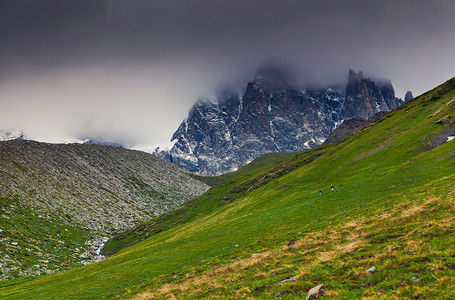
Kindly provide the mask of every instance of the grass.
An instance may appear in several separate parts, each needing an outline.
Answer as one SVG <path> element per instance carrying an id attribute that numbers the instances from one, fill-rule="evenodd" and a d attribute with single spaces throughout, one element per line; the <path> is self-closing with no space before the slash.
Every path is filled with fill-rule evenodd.
<path id="1" fill-rule="evenodd" d="M 57 216 L 50 214 L 45 214 L 37 212 L 32 209 L 18 196 L 7 194 L 0 197 L 0 229 L 2 229 L 0 236 L 0 253 L 6 253 L 0 259 L 1 270 L 0 271 L 0 278 L 12 279 L 22 276 L 31 276 L 68 269 L 80 265 L 80 260 L 79 255 L 88 247 L 83 243 L 93 237 L 92 233 L 81 228 L 63 224 Z"/>
<path id="2" fill-rule="evenodd" d="M 306 164 L 318 157 L 324 151 L 322 147 L 316 151 L 308 152 L 304 152 L 298 155 L 298 159 L 290 158 L 261 168 L 262 164 L 254 164 L 255 168 L 249 165 L 245 167 L 246 170 L 240 169 L 229 176 L 230 180 L 225 180 L 225 183 L 214 187 L 207 193 L 201 196 L 186 202 L 179 207 L 158 217 L 145 222 L 111 239 L 105 246 L 103 250 L 104 254 L 111 255 L 122 249 L 135 244 L 151 236 L 173 228 L 180 224 L 183 224 L 195 220 L 206 213 L 217 209 L 241 198 L 253 190 L 268 183 L 272 178 L 276 178 L 283 174 L 291 171 L 301 165 Z M 287 154 L 279 157 L 291 157 Z M 267 161 L 274 161 L 268 158 Z"/>
<path id="3" fill-rule="evenodd" d="M 425 194 L 416 193 L 416 198 L 404 199 L 397 196 L 385 201 L 374 210 L 367 206 L 349 211 L 353 221 L 346 222 L 344 214 L 331 218 L 323 231 L 301 233 L 292 245 L 285 243 L 272 249 L 258 251 L 247 257 L 214 263 L 212 268 L 195 268 L 177 276 L 162 277 L 149 286 L 149 291 L 138 295 L 136 299 L 146 298 L 163 299 L 172 295 L 179 299 L 192 298 L 204 298 L 212 296 L 245 298 L 249 297 L 274 298 L 276 294 L 288 297 L 302 298 L 310 288 L 320 283 L 324 283 L 331 297 L 352 299 L 364 297 L 387 299 L 414 297 L 439 298 L 443 295 L 448 298 L 454 295 L 450 287 L 453 282 L 453 251 L 447 238 L 454 231 L 453 221 L 454 199 L 453 195 L 445 195 L 438 198 L 426 198 L 431 194 L 451 191 L 445 190 L 434 191 L 430 188 Z M 442 203 L 452 209 L 442 213 L 435 203 Z M 294 282 L 281 283 L 282 278 L 297 277 Z M 372 265 L 378 270 L 371 274 L 365 273 Z M 423 203 L 416 206 L 416 201 L 424 199 Z M 418 277 L 418 282 L 412 281 L 412 277 Z M 433 220 L 437 216 L 439 223 Z M 444 181 L 441 186 L 447 185 Z"/>
<path id="4" fill-rule="evenodd" d="M 449 299 L 455 297 L 452 287 L 455 276 L 454 193 L 455 142 L 449 142 L 435 148 L 430 147 L 433 137 L 453 125 L 437 121 L 444 117 L 455 115 L 455 85 L 453 80 L 409 102 L 345 140 L 296 154 L 281 161 L 255 169 L 241 172 L 170 213 L 142 224 L 109 243 L 110 250 L 117 253 L 105 261 L 87 266 L 0 288 L 0 296 L 11 298 L 69 299 L 104 298 L 175 298 L 179 299 L 204 298 L 235 298 L 248 297 L 269 299 L 280 296 L 299 299 L 312 287 L 320 283 L 326 284 L 329 298 L 355 299 L 434 298 Z M 279 280 L 297 275 L 296 281 L 283 283 Z M 371 274 L 364 272 L 373 265 L 378 270 Z M 336 190 L 330 193 L 330 184 L 334 184 Z M 323 190 L 322 196 L 317 195 L 319 188 Z M 418 283 L 410 280 L 418 276 Z"/>
<path id="5" fill-rule="evenodd" d="M 192 177 L 201 181 L 211 186 L 215 186 L 223 183 L 230 182 L 234 182 L 240 178 L 247 175 L 252 172 L 262 168 L 281 161 L 296 154 L 294 153 L 270 153 L 261 156 L 255 159 L 251 162 L 238 170 L 233 172 L 221 175 L 215 176 L 203 176 L 192 174 Z"/>

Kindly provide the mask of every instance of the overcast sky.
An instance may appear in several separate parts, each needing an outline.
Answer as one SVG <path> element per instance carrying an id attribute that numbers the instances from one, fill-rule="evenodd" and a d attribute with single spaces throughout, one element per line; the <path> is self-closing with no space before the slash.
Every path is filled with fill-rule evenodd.
<path id="1" fill-rule="evenodd" d="M 267 62 L 277 62 L 294 66 L 306 79 L 325 83 L 346 81 L 348 69 L 363 70 L 366 75 L 391 79 L 399 98 L 408 90 L 418 95 L 455 76 L 455 0 L 422 1 L 308 0 L 162 0 L 145 1 L 45 0 L 0 0 L 0 129 L 20 129 L 40 140 L 54 142 L 87 137 L 104 137 L 116 140 L 130 146 L 166 143 L 198 97 L 211 94 L 218 84 L 251 79 L 259 66 Z"/>

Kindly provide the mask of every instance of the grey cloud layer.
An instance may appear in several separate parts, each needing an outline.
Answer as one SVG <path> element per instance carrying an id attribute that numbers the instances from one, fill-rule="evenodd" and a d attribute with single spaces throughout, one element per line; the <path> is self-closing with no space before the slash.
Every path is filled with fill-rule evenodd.
<path id="1" fill-rule="evenodd" d="M 61 120 L 71 119 L 67 128 L 77 125 L 82 128 L 92 118 L 97 118 L 94 131 L 106 132 L 124 116 L 129 120 L 123 128 L 138 142 L 152 142 L 164 139 L 163 130 L 157 130 L 155 120 L 137 122 L 134 109 L 148 110 L 161 116 L 159 124 L 169 133 L 177 126 L 178 121 L 197 96 L 220 81 L 249 76 L 264 61 L 282 61 L 298 68 L 306 79 L 324 82 L 343 80 L 348 68 L 363 69 L 367 74 L 392 79 L 400 96 L 408 89 L 421 93 L 455 74 L 455 63 L 452 57 L 455 50 L 455 2 L 447 0 L 429 1 L 287 0 L 281 1 L 259 0 L 239 1 L 196 0 L 162 1 L 88 1 L 46 0 L 42 1 L 0 0 L 0 102 L 9 114 L 18 114 L 16 101 L 33 106 L 41 100 L 52 115 L 67 114 L 65 107 L 74 107 L 80 120 L 70 116 Z M 36 127 L 44 123 L 32 114 L 23 122 Z M 111 111 L 111 117 L 102 113 L 108 105 Z M 75 80 L 72 86 L 71 78 L 90 78 L 90 80 Z M 127 117 L 123 114 L 126 108 L 131 110 Z"/>

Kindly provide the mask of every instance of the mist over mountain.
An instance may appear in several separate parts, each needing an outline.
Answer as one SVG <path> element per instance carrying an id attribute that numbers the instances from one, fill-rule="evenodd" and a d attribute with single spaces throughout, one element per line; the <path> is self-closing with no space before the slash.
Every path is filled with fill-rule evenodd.
<path id="1" fill-rule="evenodd" d="M 199 96 L 209 94 L 221 82 L 231 82 L 247 77 L 241 93 L 243 97 L 247 82 L 253 79 L 258 67 L 270 61 L 291 65 L 301 73 L 305 84 L 329 85 L 345 78 L 347 69 L 363 70 L 370 77 L 386 77 L 392 81 L 396 93 L 401 99 L 409 88 L 417 96 L 453 75 L 455 62 L 452 58 L 455 51 L 455 2 L 446 0 L 424 1 L 371 1 L 351 0 L 347 3 L 336 0 L 315 1 L 273 0 L 225 1 L 198 0 L 146 1 L 142 0 L 118 1 L 81 0 L 77 1 L 0 1 L 0 130 L 21 130 L 30 139 L 51 143 L 82 142 L 81 137 L 109 137 L 129 148 L 145 148 L 167 142 Z"/>
<path id="2" fill-rule="evenodd" d="M 273 152 L 294 152 L 312 148 L 323 143 L 327 136 L 334 131 L 343 120 L 355 118 L 367 119 L 379 112 L 393 110 L 405 101 L 397 98 L 390 80 L 374 80 L 369 77 L 365 78 L 362 72 L 349 71 L 349 77 L 346 85 L 334 84 L 324 87 L 310 84 L 305 86 L 299 82 L 296 76 L 287 70 L 273 66 L 260 68 L 252 81 L 248 83 L 243 93 L 227 89 L 218 93 L 216 101 L 198 100 L 191 109 L 188 115 L 171 138 L 172 144 L 170 149 L 156 149 L 157 155 L 192 172 L 205 175 L 214 175 L 234 171 L 262 154 Z"/>

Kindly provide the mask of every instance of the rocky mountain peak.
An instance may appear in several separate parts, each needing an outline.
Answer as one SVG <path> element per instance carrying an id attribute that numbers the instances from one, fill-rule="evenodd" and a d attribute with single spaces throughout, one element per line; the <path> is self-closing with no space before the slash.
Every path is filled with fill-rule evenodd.
<path id="1" fill-rule="evenodd" d="M 215 94 L 216 95 L 216 99 L 219 105 L 228 105 L 229 102 L 233 100 L 235 102 L 242 98 L 243 95 L 242 95 L 244 87 L 240 88 L 241 87 L 231 86 L 225 86 L 218 89 Z"/>
<path id="2" fill-rule="evenodd" d="M 352 83 L 357 82 L 364 79 L 364 76 L 362 71 L 359 71 L 358 73 L 351 69 L 349 69 L 349 75 L 348 84 L 354 84 Z"/>
<path id="3" fill-rule="evenodd" d="M 376 113 L 382 111 L 389 111 L 396 107 L 400 104 L 398 99 L 395 98 L 395 93 L 391 82 L 387 80 L 378 80 L 374 81 L 370 78 L 365 78 L 362 72 L 357 73 L 351 69 L 349 72 L 349 78 L 346 90 L 344 107 L 342 113 L 342 118 L 345 119 L 360 118 L 367 119 Z"/>
<path id="4" fill-rule="evenodd" d="M 273 152 L 292 152 L 304 150 L 320 145 L 338 126 L 342 120 L 356 118 L 367 119 L 379 111 L 388 111 L 398 106 L 401 102 L 396 98 L 392 84 L 388 80 L 376 81 L 364 77 L 363 73 L 350 70 L 346 88 L 320 87 L 305 88 L 299 84 L 293 73 L 285 69 L 272 66 L 266 66 L 258 71 L 243 93 L 230 89 L 217 93 L 217 100 L 206 103 L 200 102 L 191 109 L 187 118 L 182 122 L 172 138 L 176 142 L 171 150 L 158 152 L 157 155 L 189 170 L 204 175 L 215 175 L 235 170 L 262 154 Z"/>

